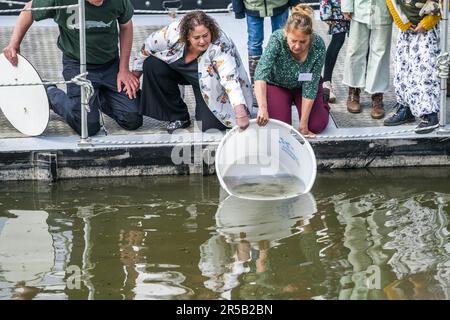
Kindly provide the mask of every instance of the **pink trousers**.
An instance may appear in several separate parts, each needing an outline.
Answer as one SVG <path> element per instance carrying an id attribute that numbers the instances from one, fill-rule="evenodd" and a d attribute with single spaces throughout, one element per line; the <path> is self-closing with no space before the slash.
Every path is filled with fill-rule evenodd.
<path id="1" fill-rule="evenodd" d="M 268 84 L 267 85 L 267 98 L 269 118 L 276 119 L 292 125 L 292 102 L 294 102 L 298 111 L 299 117 L 301 117 L 302 103 L 302 98 L 301 89 L 288 89 Z M 327 126 L 329 119 L 329 113 L 330 107 L 323 99 L 323 94 L 322 79 L 320 79 L 317 95 L 310 113 L 308 127 L 310 131 L 317 134 L 323 131 Z"/>

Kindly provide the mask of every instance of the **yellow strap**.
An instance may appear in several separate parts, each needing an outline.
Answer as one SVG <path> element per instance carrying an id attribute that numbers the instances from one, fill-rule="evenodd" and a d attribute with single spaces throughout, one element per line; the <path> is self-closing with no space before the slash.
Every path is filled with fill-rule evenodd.
<path id="1" fill-rule="evenodd" d="M 395 0 L 386 0 L 386 3 L 391 14 L 393 18 L 394 22 L 401 31 L 405 31 L 412 26 L 412 24 L 402 12 L 399 6 L 396 2 Z"/>

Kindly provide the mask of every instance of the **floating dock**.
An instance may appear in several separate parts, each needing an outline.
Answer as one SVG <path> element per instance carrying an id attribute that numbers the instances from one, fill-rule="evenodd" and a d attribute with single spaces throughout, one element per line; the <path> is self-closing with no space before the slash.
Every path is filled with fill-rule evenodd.
<path id="1" fill-rule="evenodd" d="M 214 174 L 214 153 L 223 134 L 203 134 L 193 126 L 182 133 L 170 135 L 165 132 L 166 123 L 145 117 L 142 128 L 132 132 L 123 130 L 108 116 L 104 116 L 109 135 L 102 131 L 91 139 L 89 144 L 79 145 L 80 137 L 57 115 L 51 112 L 49 125 L 40 137 L 25 137 L 9 124 L 5 117 L 0 112 L 0 180 L 54 180 L 71 178 L 183 174 Z M 346 49 L 344 44 L 335 68 L 333 81 L 337 97 L 337 104 L 331 104 L 331 113 L 329 127 L 314 139 L 309 140 L 315 152 L 319 169 L 422 166 L 450 166 L 450 125 L 443 127 L 430 134 L 420 135 L 414 133 L 415 124 L 395 127 L 384 127 L 381 120 L 375 120 L 370 117 L 370 95 L 363 93 L 361 101 L 363 110 L 361 114 L 351 114 L 346 111 L 347 88 L 342 85 L 343 63 Z M 33 24 L 22 44 L 21 53 L 34 65 L 44 79 L 61 80 L 61 54 L 55 45 L 58 31 L 53 21 L 48 20 Z M 173 21 L 168 15 L 137 15 L 133 18 L 135 27 L 132 57 L 149 33 Z M 233 14 L 212 14 L 221 26 L 233 39 L 238 47 L 245 64 L 247 65 L 245 20 L 235 20 Z M 16 18 L 15 16 L 3 16 L 0 20 L 0 47 L 5 47 L 9 41 Z M 192 118 L 195 102 L 191 90 L 187 86 L 185 96 Z M 318 33 L 328 42 L 327 25 L 317 20 L 315 26 Z M 396 101 L 391 91 L 384 96 L 385 109 L 388 113 Z M 266 19 L 266 32 L 270 32 L 270 22 Z M 393 48 L 395 48 L 396 31 L 393 35 Z M 252 110 L 253 116 L 258 111 Z M 447 124 L 450 118 L 447 113 Z"/>

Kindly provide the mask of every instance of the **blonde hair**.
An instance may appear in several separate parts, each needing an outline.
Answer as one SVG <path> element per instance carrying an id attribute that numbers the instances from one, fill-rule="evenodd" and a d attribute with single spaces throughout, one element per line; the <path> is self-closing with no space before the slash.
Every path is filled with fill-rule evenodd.
<path id="1" fill-rule="evenodd" d="M 292 13 L 288 19 L 284 28 L 285 34 L 290 33 L 294 28 L 306 34 L 307 35 L 311 35 L 313 32 L 313 20 L 314 12 L 311 7 L 299 4 L 292 8 Z"/>

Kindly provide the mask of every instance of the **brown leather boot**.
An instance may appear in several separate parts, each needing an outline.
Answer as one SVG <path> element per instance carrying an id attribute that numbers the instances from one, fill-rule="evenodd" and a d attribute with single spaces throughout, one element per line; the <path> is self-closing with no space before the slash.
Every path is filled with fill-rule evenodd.
<path id="1" fill-rule="evenodd" d="M 349 87 L 349 90 L 347 102 L 347 110 L 351 113 L 359 113 L 361 112 L 360 99 L 360 89 L 358 88 Z"/>
<path id="2" fill-rule="evenodd" d="M 383 102 L 383 93 L 377 93 L 372 95 L 372 104 L 371 117 L 374 119 L 379 119 L 383 118 L 385 114 Z"/>

